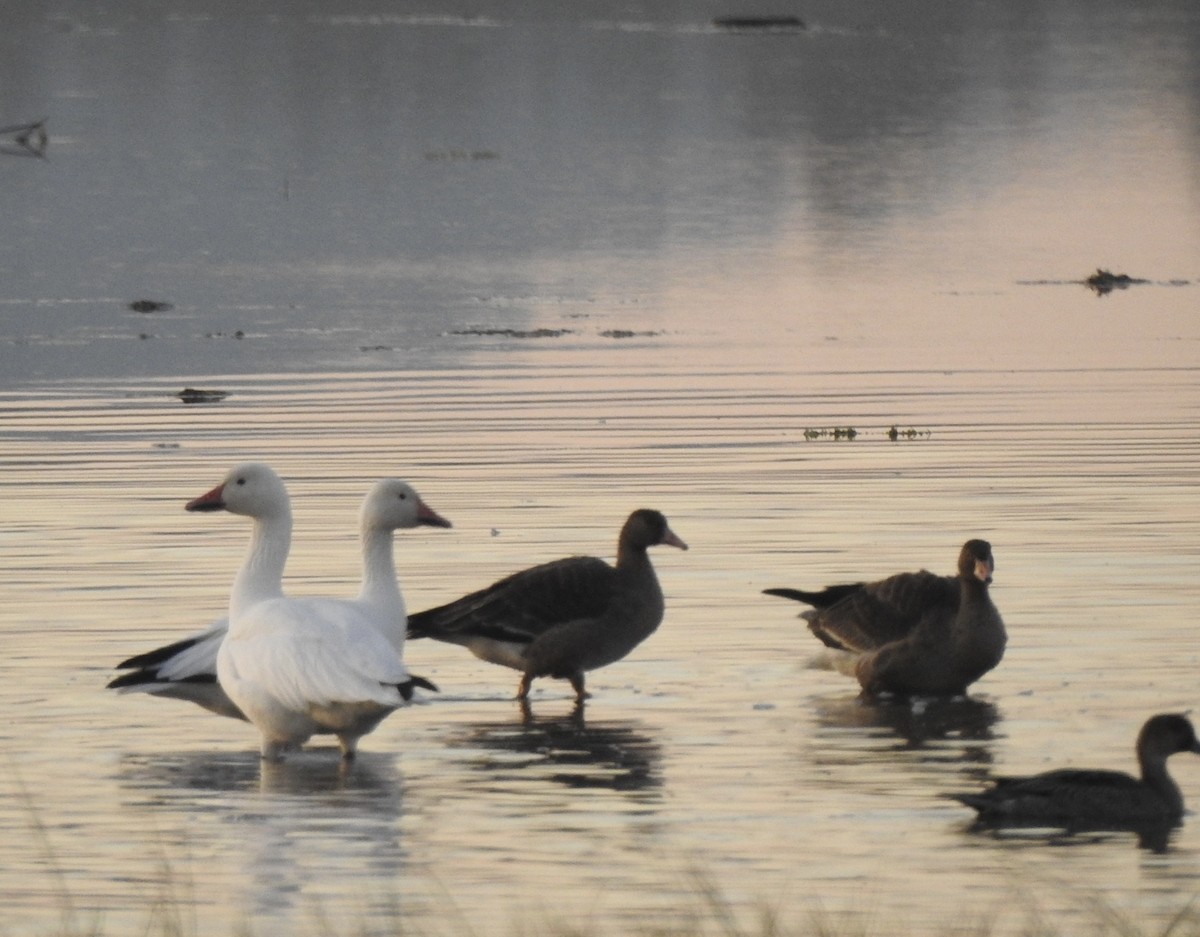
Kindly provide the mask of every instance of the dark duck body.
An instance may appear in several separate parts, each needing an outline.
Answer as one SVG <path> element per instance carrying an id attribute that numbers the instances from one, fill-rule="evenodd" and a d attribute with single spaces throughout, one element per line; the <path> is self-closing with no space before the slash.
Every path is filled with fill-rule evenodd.
<path id="1" fill-rule="evenodd" d="M 526 700 L 533 679 L 545 676 L 569 680 L 579 701 L 587 697 L 584 674 L 622 659 L 657 629 L 666 611 L 663 594 L 647 551 L 652 546 L 663 544 L 686 550 L 688 546 L 672 532 L 663 514 L 645 508 L 631 513 L 620 532 L 615 566 L 595 557 L 575 556 L 549 562 L 513 574 L 450 603 L 409 616 L 407 637 L 432 639 L 464 646 L 480 659 L 522 671 L 517 698 Z"/>
<path id="2" fill-rule="evenodd" d="M 1200 742 L 1189 719 L 1181 714 L 1161 714 L 1151 717 L 1141 728 L 1136 745 L 1140 778 L 1120 771 L 1097 769 L 1061 769 L 1025 777 L 997 777 L 992 787 L 981 792 L 950 795 L 977 811 L 979 822 L 990 825 L 1037 825 L 1094 829 L 1133 827 L 1144 824 L 1177 823 L 1185 810 L 1181 791 L 1166 769 L 1169 756 L 1182 752 L 1200 753 Z"/>
<path id="3" fill-rule="evenodd" d="M 781 588 L 763 590 L 768 594 L 793 599 L 814 606 L 800 615 L 823 644 L 854 656 L 851 669 L 867 694 L 888 693 L 904 695 L 958 695 L 1001 661 L 1006 644 L 1006 633 L 1001 616 L 991 600 L 988 589 L 995 566 L 990 543 L 975 538 L 962 545 L 956 576 L 942 576 L 926 571 L 899 574 L 877 581 L 837 585 L 815 592 Z"/>

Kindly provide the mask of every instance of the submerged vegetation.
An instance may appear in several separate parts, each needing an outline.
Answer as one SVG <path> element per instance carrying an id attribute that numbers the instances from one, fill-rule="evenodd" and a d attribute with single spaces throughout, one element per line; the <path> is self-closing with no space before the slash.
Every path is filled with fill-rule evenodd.
<path id="1" fill-rule="evenodd" d="M 918 430 L 912 427 L 901 429 L 895 425 L 892 425 L 886 434 L 890 440 L 929 438 L 932 434 L 931 430 Z"/>
<path id="2" fill-rule="evenodd" d="M 806 427 L 803 434 L 805 440 L 810 441 L 821 439 L 844 440 L 850 441 L 854 440 L 865 433 L 852 426 L 835 426 L 831 427 Z M 932 433 L 929 429 L 919 430 L 913 427 L 901 428 L 894 424 L 882 434 L 892 441 L 930 438 Z"/>

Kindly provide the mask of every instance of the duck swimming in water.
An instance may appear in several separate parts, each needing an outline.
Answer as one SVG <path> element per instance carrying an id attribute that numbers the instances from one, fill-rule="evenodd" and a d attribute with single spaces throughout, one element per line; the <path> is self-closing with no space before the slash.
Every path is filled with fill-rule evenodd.
<path id="1" fill-rule="evenodd" d="M 1185 810 L 1181 790 L 1167 772 L 1167 759 L 1178 752 L 1200 753 L 1200 742 L 1189 719 L 1183 714 L 1157 714 L 1145 722 L 1137 738 L 1136 748 L 1141 778 L 1120 771 L 1096 769 L 1059 769 L 1031 776 L 996 778 L 992 787 L 981 792 L 949 795 L 954 799 L 977 810 L 979 822 L 986 825 L 1040 825 L 1066 828 L 1109 829 L 1178 822 Z"/>

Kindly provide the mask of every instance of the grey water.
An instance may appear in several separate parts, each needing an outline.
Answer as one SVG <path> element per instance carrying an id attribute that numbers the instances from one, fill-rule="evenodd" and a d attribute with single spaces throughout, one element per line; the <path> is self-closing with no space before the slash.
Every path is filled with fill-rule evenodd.
<path id="1" fill-rule="evenodd" d="M 746 923 L 766 911 L 797 927 L 822 916 L 873 932 L 948 933 L 965 920 L 1020 933 L 1035 908 L 1062 933 L 1094 933 L 1096 896 L 1139 923 L 1168 922 L 1196 896 L 1200 825 L 1191 814 L 1157 852 L 1128 834 L 981 836 L 947 793 L 982 786 L 987 776 L 1075 764 L 1133 769 L 1132 739 L 1148 714 L 1196 708 L 1200 411 L 1200 11 L 1191 3 L 786 4 L 806 28 L 731 31 L 712 24 L 723 13 L 780 13 L 762 2 L 401 4 L 51 3 L 0 12 L 0 127 L 46 118 L 45 156 L 0 146 L 0 558 L 6 571 L 0 663 L 0 892 L 7 934 L 42 934 L 89 922 L 112 934 L 178 922 L 195 934 L 388 932 L 635 931 L 712 913 L 713 896 Z M 692 550 L 654 552 L 669 607 L 663 627 L 625 660 L 590 677 L 594 698 L 576 714 L 566 684 L 539 681 L 528 717 L 514 703 L 515 676 L 449 647 L 412 642 L 407 659 L 443 692 L 388 718 L 348 771 L 321 745 L 280 765 L 259 765 L 254 731 L 180 703 L 104 692 L 117 660 L 196 631 L 221 615 L 248 533 L 237 517 L 185 515 L 181 506 L 247 458 L 270 461 L 290 483 L 298 524 L 286 582 L 292 594 L 353 594 L 358 576 L 355 510 L 373 479 L 405 476 L 455 528 L 398 534 L 397 565 L 410 609 L 445 601 L 527 565 L 579 551 L 611 557 L 620 521 L 636 506 L 659 507 Z M 992 593 L 1010 628 L 1008 655 L 965 699 L 914 704 L 862 702 L 852 681 L 819 665 L 819 646 L 769 586 L 812 586 L 924 567 L 946 572 L 969 536 L 991 540 L 999 563 Z M 1200 804 L 1200 762 L 1179 755 L 1171 767 L 1191 805 Z M 1099 268 L 1139 280 L 1102 295 L 1083 282 Z M 182 403 L 184 387 L 222 392 L 214 403 Z"/>

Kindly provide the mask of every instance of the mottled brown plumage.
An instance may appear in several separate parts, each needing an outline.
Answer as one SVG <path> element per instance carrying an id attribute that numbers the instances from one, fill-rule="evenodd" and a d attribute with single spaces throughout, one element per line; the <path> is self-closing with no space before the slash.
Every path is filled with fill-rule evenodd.
<path id="1" fill-rule="evenodd" d="M 977 539 L 966 542 L 960 552 L 957 576 L 939 576 L 927 571 L 898 574 L 879 581 L 832 586 L 818 592 L 789 589 L 767 589 L 766 593 L 808 603 L 815 607 L 801 614 L 815 635 L 829 647 L 854 654 L 853 671 L 866 693 L 956 695 L 1000 662 L 1007 641 L 1003 621 L 987 593 L 995 566 L 989 543 Z"/>
<path id="2" fill-rule="evenodd" d="M 526 699 L 532 680 L 541 675 L 570 680 L 579 700 L 585 698 L 584 673 L 620 660 L 657 629 L 664 614 L 664 599 L 646 548 L 662 543 L 687 550 L 659 512 L 645 509 L 632 512 L 621 530 L 615 567 L 596 557 L 578 556 L 557 560 L 518 572 L 448 604 L 409 616 L 408 638 L 429 638 L 466 647 L 479 658 L 523 672 L 517 698 Z"/>

